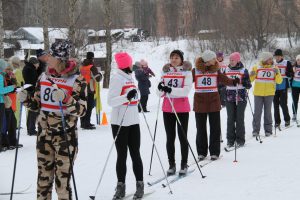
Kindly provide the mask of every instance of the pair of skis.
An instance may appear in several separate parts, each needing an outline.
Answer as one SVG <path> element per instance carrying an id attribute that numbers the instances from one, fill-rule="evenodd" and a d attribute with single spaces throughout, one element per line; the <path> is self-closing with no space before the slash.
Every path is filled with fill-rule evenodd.
<path id="1" fill-rule="evenodd" d="M 30 190 L 31 186 L 30 184 L 29 186 L 21 190 L 13 192 L 13 194 L 25 194 L 29 193 L 29 188 Z M 2 196 L 11 195 L 11 192 L 0 192 L 1 197 Z"/>
<path id="2" fill-rule="evenodd" d="M 172 178 L 169 180 L 169 184 L 172 184 L 186 177 L 195 171 L 195 167 L 194 169 L 188 169 L 187 173 L 184 175 L 180 175 L 177 173 L 173 175 L 169 175 L 168 178 Z M 163 177 L 165 176 L 161 177 L 151 182 L 147 182 L 148 186 L 151 187 L 163 181 L 164 179 L 165 181 L 165 177 Z M 163 188 L 167 187 L 167 185 L 163 183 L 162 186 Z"/>

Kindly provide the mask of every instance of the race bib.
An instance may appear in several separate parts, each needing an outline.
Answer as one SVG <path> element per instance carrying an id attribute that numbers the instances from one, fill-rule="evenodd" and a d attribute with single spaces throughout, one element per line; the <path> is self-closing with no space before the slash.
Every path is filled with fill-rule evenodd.
<path id="1" fill-rule="evenodd" d="M 169 87 L 176 88 L 183 88 L 184 86 L 185 74 L 182 72 L 169 72 L 162 76 L 164 84 Z"/>
<path id="2" fill-rule="evenodd" d="M 275 78 L 275 73 L 273 68 L 261 68 L 257 70 L 257 75 L 256 80 L 260 82 L 274 82 Z"/>
<path id="3" fill-rule="evenodd" d="M 136 87 L 133 81 L 127 81 L 127 79 L 124 83 L 124 87 L 123 85 L 121 93 L 120 95 L 124 95 L 128 93 L 130 90 L 135 89 L 136 89 Z M 125 105 L 137 105 L 138 103 L 138 95 L 137 95 L 131 100 L 130 104 L 129 102 L 122 104 Z"/>
<path id="4" fill-rule="evenodd" d="M 215 73 L 204 73 L 206 74 L 201 73 L 195 74 L 195 88 L 196 92 L 201 93 L 217 92 L 218 91 L 217 84 L 217 78 L 218 74 L 217 72 Z"/>

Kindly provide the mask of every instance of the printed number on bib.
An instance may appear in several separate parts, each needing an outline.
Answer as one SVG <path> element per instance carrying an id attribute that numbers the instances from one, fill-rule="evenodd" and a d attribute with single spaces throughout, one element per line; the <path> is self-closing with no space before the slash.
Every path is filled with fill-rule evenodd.
<path id="1" fill-rule="evenodd" d="M 167 86 L 172 87 L 173 87 L 177 88 L 178 86 L 178 79 L 170 79 L 167 84 Z"/>
<path id="2" fill-rule="evenodd" d="M 269 71 L 263 71 L 262 73 L 262 77 L 266 78 L 270 78 L 272 75 L 273 74 Z"/>
<path id="3" fill-rule="evenodd" d="M 205 86 L 211 86 L 212 84 L 212 79 L 209 77 L 206 78 L 205 76 L 202 81 L 202 85 Z"/>
<path id="4" fill-rule="evenodd" d="M 211 77 L 205 76 L 201 76 L 197 78 L 197 87 L 200 88 L 204 88 L 208 87 L 209 88 L 217 86 L 217 77 L 215 76 Z"/>
<path id="5" fill-rule="evenodd" d="M 52 102 L 55 102 L 55 100 L 53 100 L 52 91 L 52 89 L 50 88 L 46 88 L 44 91 L 43 100 L 46 102 L 50 102 L 48 101 Z"/>

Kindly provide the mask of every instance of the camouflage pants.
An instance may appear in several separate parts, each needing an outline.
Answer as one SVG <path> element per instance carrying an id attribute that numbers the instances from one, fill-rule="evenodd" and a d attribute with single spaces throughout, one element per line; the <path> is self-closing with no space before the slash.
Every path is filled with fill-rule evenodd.
<path id="1" fill-rule="evenodd" d="M 55 186 L 58 197 L 58 200 L 72 200 L 72 193 L 70 184 L 71 174 L 70 164 L 68 154 L 68 145 L 63 136 L 59 135 L 53 136 L 45 131 L 47 130 L 44 130 L 38 133 L 37 143 L 36 150 L 37 148 L 38 169 L 37 192 L 37 200 L 52 200 L 52 186 L 55 177 Z M 70 145 L 69 147 L 73 164 L 76 157 L 78 149 L 77 134 L 77 130 L 74 130 L 68 133 L 68 140 Z"/>

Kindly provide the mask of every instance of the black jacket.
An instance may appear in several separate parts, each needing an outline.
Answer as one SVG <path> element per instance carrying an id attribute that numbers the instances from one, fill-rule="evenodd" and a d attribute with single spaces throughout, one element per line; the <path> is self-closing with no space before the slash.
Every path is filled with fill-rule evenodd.
<path id="1" fill-rule="evenodd" d="M 31 84 L 34 86 L 30 88 L 28 88 L 28 92 L 33 93 L 34 93 L 35 89 L 35 86 L 37 82 L 38 78 L 38 73 L 36 68 L 32 63 L 26 62 L 25 61 L 25 65 L 23 69 L 22 74 L 26 85 L 27 84 Z"/>

